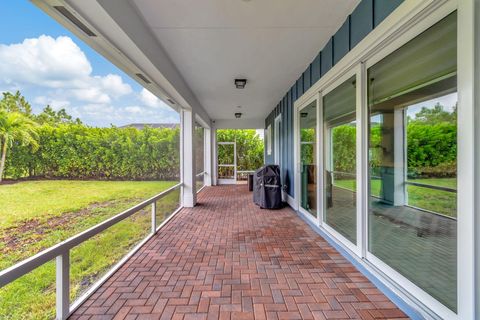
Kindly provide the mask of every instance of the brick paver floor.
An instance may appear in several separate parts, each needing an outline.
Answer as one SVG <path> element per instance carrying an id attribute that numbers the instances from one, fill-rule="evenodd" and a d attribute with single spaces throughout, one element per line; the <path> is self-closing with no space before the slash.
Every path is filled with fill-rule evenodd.
<path id="1" fill-rule="evenodd" d="M 72 319 L 285 319 L 382 319 L 407 318 L 404 314 L 352 265 L 321 237 L 317 234 L 289 208 L 278 210 L 261 210 L 253 204 L 246 186 L 207 187 L 200 193 L 198 206 L 181 210 L 159 233 L 148 242 L 72 315 Z"/>

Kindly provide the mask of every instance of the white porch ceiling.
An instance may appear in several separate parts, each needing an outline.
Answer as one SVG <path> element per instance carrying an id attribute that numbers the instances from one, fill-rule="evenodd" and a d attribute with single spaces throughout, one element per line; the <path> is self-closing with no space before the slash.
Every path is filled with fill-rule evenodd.
<path id="1" fill-rule="evenodd" d="M 234 112 L 242 112 L 244 119 L 265 118 L 276 104 L 354 9 L 360 0 L 132 0 L 138 11 L 201 104 L 212 119 L 234 119 Z M 236 77 L 244 77 L 248 79 L 247 87 L 242 90 L 236 89 L 233 82 Z"/>

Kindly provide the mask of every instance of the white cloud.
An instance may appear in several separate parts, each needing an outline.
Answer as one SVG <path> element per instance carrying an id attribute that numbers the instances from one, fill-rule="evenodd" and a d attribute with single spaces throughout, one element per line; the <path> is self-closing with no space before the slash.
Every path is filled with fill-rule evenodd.
<path id="1" fill-rule="evenodd" d="M 0 92 L 20 90 L 32 103 L 35 112 L 40 112 L 47 104 L 56 109 L 65 108 L 72 116 L 80 118 L 83 122 L 91 125 L 108 126 L 112 124 L 120 125 L 135 122 L 178 122 L 179 118 L 176 112 L 146 89 L 135 90 L 117 74 L 112 73 L 102 76 L 93 74 L 92 67 L 85 53 L 68 36 L 62 36 L 55 38 L 45 35 L 36 38 L 26 39 L 22 43 L 13 44 L 0 44 L 0 88 Z"/>
<path id="2" fill-rule="evenodd" d="M 33 99 L 34 104 L 35 103 L 44 106 L 49 105 L 55 110 L 59 110 L 63 108 L 67 108 L 70 106 L 70 102 L 67 100 L 57 100 L 50 97 L 44 96 L 38 96 Z"/>
<path id="3" fill-rule="evenodd" d="M 83 116 L 79 117 L 86 123 L 91 123 L 98 122 L 98 119 L 101 119 L 103 125 L 115 124 L 118 125 L 124 125 L 137 122 L 152 123 L 178 123 L 179 117 L 177 113 L 169 110 L 159 110 L 137 105 L 132 105 L 121 107 L 116 106 L 116 107 L 106 104 L 88 104 L 77 108 L 72 113 L 77 112 Z"/>
<path id="4" fill-rule="evenodd" d="M 143 102 L 146 106 L 151 107 L 158 107 L 160 102 L 160 100 L 153 94 L 148 90 L 144 88 L 143 88 L 140 93 L 139 97 L 141 102 Z"/>
<path id="5" fill-rule="evenodd" d="M 119 75 L 109 74 L 108 75 L 102 78 L 103 77 L 94 77 L 99 79 L 103 87 L 110 95 L 118 97 L 126 95 L 131 93 L 132 92 L 132 88 L 128 84 L 124 83 L 122 79 Z"/>
<path id="6" fill-rule="evenodd" d="M 92 70 L 91 66 L 85 55 L 77 45 L 68 37 L 62 36 L 55 39 L 49 36 L 42 35 L 38 38 L 26 39 L 21 43 L 8 45 L 0 45 L 0 74 L 3 81 L 7 83 L 21 83 L 37 85 L 41 85 L 46 87 L 57 88 L 65 85 L 71 83 L 72 79 L 88 78 Z"/>
<path id="7" fill-rule="evenodd" d="M 165 110 L 172 110 L 171 108 L 156 96 L 148 90 L 144 88 L 140 91 L 139 97 L 140 101 L 146 106 L 153 108 L 161 108 Z"/>
<path id="8" fill-rule="evenodd" d="M 125 110 L 130 113 L 136 114 L 138 113 L 142 113 L 143 109 L 141 107 L 137 106 L 127 106 L 129 107 L 125 107 Z"/>
<path id="9" fill-rule="evenodd" d="M 65 98 L 72 97 L 80 101 L 91 103 L 108 103 L 112 100 L 132 92 L 130 85 L 125 83 L 119 75 L 111 74 L 104 76 L 93 76 L 91 65 L 84 53 L 69 37 L 61 36 L 55 39 L 49 36 L 43 35 L 38 38 L 26 39 L 21 43 L 8 45 L 0 45 L 0 84 L 12 87 L 18 87 L 33 86 L 56 90 L 56 94 Z"/>
<path id="10" fill-rule="evenodd" d="M 109 95 L 101 90 L 100 88 L 91 86 L 93 87 L 80 88 L 76 89 L 71 89 L 69 93 L 72 96 L 76 99 L 80 101 L 91 103 L 99 103 L 101 104 L 106 103 L 110 103 L 111 99 Z"/>

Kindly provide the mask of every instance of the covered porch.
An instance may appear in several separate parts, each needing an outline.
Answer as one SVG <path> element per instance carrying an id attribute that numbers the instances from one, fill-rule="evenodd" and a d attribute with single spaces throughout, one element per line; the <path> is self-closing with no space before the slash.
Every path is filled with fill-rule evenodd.
<path id="1" fill-rule="evenodd" d="M 334 248 L 315 232 L 289 206 L 279 210 L 262 210 L 251 202 L 252 194 L 245 185 L 206 187 L 199 193 L 197 206 L 193 208 L 184 208 L 138 251 L 72 314 L 71 319 L 295 319 L 401 319 L 407 317 L 361 273 Z"/>
<path id="2" fill-rule="evenodd" d="M 480 191 L 479 113 L 480 93 L 479 3 L 474 0 L 425 0 L 219 1 L 87 0 L 32 0 L 35 4 L 180 114 L 179 161 L 179 181 L 175 186 L 55 246 L 0 273 L 0 288 L 55 258 L 56 264 L 56 313 L 58 319 L 298 319 L 391 319 L 411 317 L 417 319 L 477 319 L 480 315 Z M 70 249 L 151 205 L 151 232 L 111 271 L 71 305 L 70 297 Z M 264 133 L 264 164 L 279 164 L 286 203 L 282 210 L 261 210 L 254 205 L 246 185 L 222 185 L 222 180 L 236 180 L 236 152 L 229 163 L 219 163 L 218 156 L 223 142 L 216 139 L 219 129 L 261 129 Z M 436 159 L 445 156 L 444 162 L 429 166 L 409 165 L 409 158 L 424 146 L 412 144 L 426 134 L 414 135 L 408 124 L 434 126 L 442 122 L 452 142 L 429 157 Z M 178 210 L 171 216 L 156 220 L 157 203 L 170 192 L 178 201 Z M 449 120 L 432 119 L 431 123 L 420 117 L 422 109 L 446 112 Z M 437 139 L 424 144 L 440 145 L 447 135 L 443 130 Z"/>

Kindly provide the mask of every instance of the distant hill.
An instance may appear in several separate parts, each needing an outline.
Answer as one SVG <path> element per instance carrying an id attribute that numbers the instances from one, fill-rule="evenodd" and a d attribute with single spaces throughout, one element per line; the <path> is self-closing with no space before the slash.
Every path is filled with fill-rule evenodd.
<path id="1" fill-rule="evenodd" d="M 135 128 L 141 130 L 145 128 L 147 126 L 153 128 L 161 128 L 161 129 L 165 128 L 174 129 L 179 128 L 179 124 L 177 123 L 131 123 L 133 124 L 129 124 L 122 126 L 119 127 L 122 128 L 128 128 L 130 127 Z"/>

